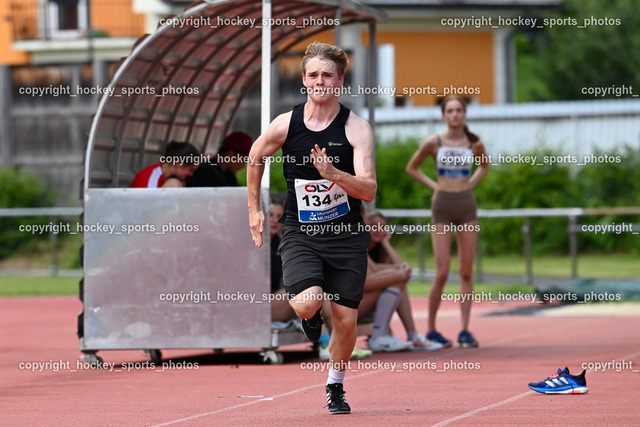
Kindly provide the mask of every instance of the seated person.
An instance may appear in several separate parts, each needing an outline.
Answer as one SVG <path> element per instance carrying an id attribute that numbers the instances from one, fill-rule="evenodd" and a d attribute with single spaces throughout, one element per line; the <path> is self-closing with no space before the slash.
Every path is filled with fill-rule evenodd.
<path id="1" fill-rule="evenodd" d="M 171 141 L 166 147 L 163 156 L 160 157 L 161 162 L 147 167 L 138 172 L 131 183 L 131 187 L 136 188 L 184 187 L 185 179 L 193 174 L 197 167 L 197 163 L 200 159 L 200 154 L 198 149 L 194 146 L 188 143 L 184 142 Z"/>
<path id="2" fill-rule="evenodd" d="M 372 226 L 371 233 L 371 240 L 369 248 L 370 269 L 377 274 L 381 274 L 394 275 L 393 271 L 406 271 L 408 268 L 408 275 L 411 276 L 411 269 L 401 258 L 390 243 L 391 235 L 386 229 L 388 224 L 385 217 L 380 212 L 374 212 L 366 217 L 365 222 Z M 406 287 L 404 287 L 397 306 L 397 312 L 406 330 L 409 343 L 410 341 L 414 350 L 434 350 L 441 349 L 442 345 L 438 343 L 428 341 L 417 331 L 411 308 L 409 296 Z"/>
<path id="3" fill-rule="evenodd" d="M 208 163 L 201 164 L 192 176 L 188 178 L 186 183 L 188 187 L 233 187 L 238 186 L 236 174 L 245 167 L 248 159 L 249 152 L 253 142 L 252 138 L 248 134 L 241 132 L 233 132 L 225 138 L 216 156 Z"/>
<path id="4" fill-rule="evenodd" d="M 405 264 L 401 266 L 389 268 L 377 268 L 376 264 L 369 255 L 368 262 L 368 269 L 365 283 L 363 299 L 358 309 L 359 319 L 374 313 L 374 323 L 372 332 L 369 338 L 369 349 L 375 352 L 391 352 L 409 350 L 412 346 L 411 342 L 402 341 L 390 333 L 390 324 L 393 314 L 396 310 L 406 289 L 406 285 L 411 277 L 411 268 Z"/>

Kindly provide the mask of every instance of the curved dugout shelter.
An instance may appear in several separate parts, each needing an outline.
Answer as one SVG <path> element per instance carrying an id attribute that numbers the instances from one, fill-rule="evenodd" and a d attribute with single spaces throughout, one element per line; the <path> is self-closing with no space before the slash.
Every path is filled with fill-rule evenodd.
<path id="1" fill-rule="evenodd" d="M 375 23 L 386 18 L 381 12 L 350 0 L 241 0 L 198 2 L 188 6 L 182 15 L 163 20 L 155 33 L 141 38 L 127 58 L 122 59 L 92 121 L 86 154 L 84 181 L 84 277 L 81 292 L 85 309 L 79 320 L 80 348 L 88 353 L 103 349 L 217 348 L 272 347 L 282 343 L 274 342 L 270 324 L 269 241 L 259 250 L 251 242 L 246 206 L 247 188 L 128 189 L 136 172 L 157 161 L 168 141 L 189 141 L 204 153 L 215 152 L 232 125 L 241 103 L 253 85 L 262 79 L 262 129 L 270 121 L 269 64 L 302 40 L 340 24 L 369 23 L 370 55 L 367 85 L 375 80 Z M 375 103 L 370 100 L 370 118 Z"/>

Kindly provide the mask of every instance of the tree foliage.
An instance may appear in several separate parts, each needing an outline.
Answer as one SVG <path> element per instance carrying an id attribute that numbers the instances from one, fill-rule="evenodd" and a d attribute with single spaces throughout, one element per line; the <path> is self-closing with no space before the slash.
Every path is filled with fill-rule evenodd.
<path id="1" fill-rule="evenodd" d="M 52 206 L 55 199 L 55 192 L 46 188 L 45 184 L 34 176 L 15 168 L 0 169 L 0 208 L 24 208 Z M 47 239 L 50 234 L 36 234 L 21 230 L 26 226 L 32 228 L 36 225 L 44 225 L 49 222 L 49 218 L 23 217 L 0 217 L 0 259 L 8 256 L 31 242 L 41 239 Z"/>
<path id="2" fill-rule="evenodd" d="M 528 58 L 518 61 L 521 66 L 533 67 L 532 72 L 519 75 L 526 76 L 535 76 L 540 82 L 521 82 L 531 87 L 531 100 L 566 100 L 629 97 L 629 91 L 636 94 L 640 93 L 640 56 L 636 54 L 640 49 L 640 2 L 633 0 L 565 0 L 562 11 L 545 17 L 547 20 L 543 30 L 535 35 L 532 42 L 533 46 L 527 46 L 519 39 L 519 51 Z M 558 23 L 552 26 L 552 22 Z"/>

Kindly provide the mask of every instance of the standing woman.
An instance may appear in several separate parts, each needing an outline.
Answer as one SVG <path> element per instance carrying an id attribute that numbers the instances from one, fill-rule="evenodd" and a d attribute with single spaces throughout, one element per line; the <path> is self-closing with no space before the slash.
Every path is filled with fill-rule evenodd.
<path id="1" fill-rule="evenodd" d="M 429 136 L 412 157 L 406 167 L 406 172 L 422 184 L 434 190 L 432 201 L 432 224 L 431 235 L 436 267 L 436 272 L 429 298 L 428 327 L 427 340 L 440 343 L 445 347 L 451 346 L 451 341 L 442 336 L 435 328 L 436 315 L 440 304 L 443 288 L 447 280 L 450 266 L 452 236 L 454 229 L 457 235 L 461 301 L 461 330 L 458 336 L 458 344 L 463 347 L 477 347 L 478 343 L 468 329 L 473 294 L 472 268 L 479 227 L 477 219 L 477 209 L 476 200 L 472 190 L 487 173 L 489 166 L 484 146 L 477 135 L 470 132 L 465 124 L 466 110 L 466 102 L 461 97 L 449 96 L 443 100 L 441 107 L 444 120 L 449 128 L 445 132 Z M 419 168 L 427 157 L 434 157 L 437 171 L 437 181 L 426 175 Z M 471 174 L 474 162 L 479 167 Z"/>

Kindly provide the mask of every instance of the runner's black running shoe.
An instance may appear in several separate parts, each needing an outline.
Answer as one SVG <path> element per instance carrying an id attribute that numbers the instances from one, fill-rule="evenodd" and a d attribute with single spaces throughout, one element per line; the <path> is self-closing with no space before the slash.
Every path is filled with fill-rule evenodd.
<path id="1" fill-rule="evenodd" d="M 322 309 L 319 309 L 314 316 L 309 319 L 302 319 L 302 328 L 304 332 L 306 337 L 312 342 L 316 342 L 320 339 L 322 330 L 322 326 L 324 323 L 322 316 Z"/>
<path id="2" fill-rule="evenodd" d="M 328 406 L 330 414 L 350 414 L 351 409 L 346 400 L 344 396 L 343 384 L 326 384 L 326 391 Z"/>

